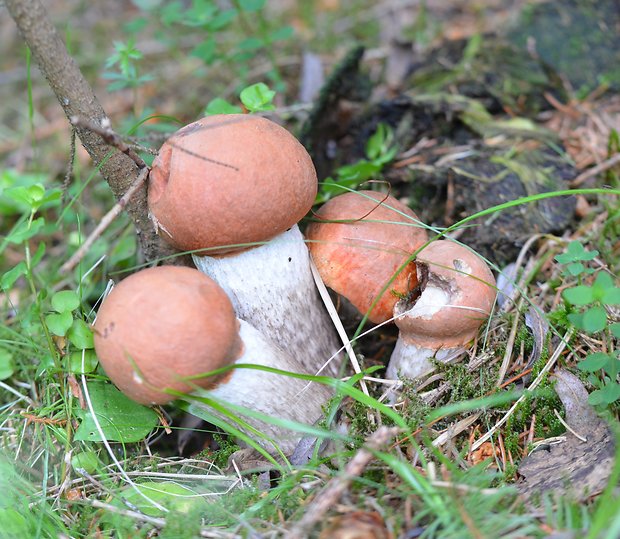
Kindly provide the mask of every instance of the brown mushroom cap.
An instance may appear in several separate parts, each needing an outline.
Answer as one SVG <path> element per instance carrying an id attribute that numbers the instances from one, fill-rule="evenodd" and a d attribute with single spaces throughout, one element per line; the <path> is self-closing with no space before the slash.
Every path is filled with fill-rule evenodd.
<path id="1" fill-rule="evenodd" d="M 227 246 L 243 243 L 263 242 L 272 238 L 294 225 L 310 210 L 317 193 L 317 177 L 312 161 L 305 149 L 287 130 L 264 118 L 248 115 L 217 115 L 204 118 L 181 129 L 164 144 L 153 163 L 149 178 L 149 209 L 164 231 L 159 233 L 178 249 L 190 250 L 220 247 L 218 253 L 236 250 Z M 207 256 L 217 251 L 208 251 Z"/>
<path id="2" fill-rule="evenodd" d="M 238 334 L 238 324 L 229 299 L 216 283 L 193 268 L 165 266 L 142 270 L 121 281 L 106 298 L 100 307 L 94 327 L 96 352 L 105 372 L 120 390 L 135 401 L 145 404 L 169 402 L 175 397 L 158 390 L 168 388 L 189 393 L 198 386 L 207 389 L 216 385 L 224 376 L 198 378 L 189 382 L 184 379 L 233 363 L 243 349 Z"/>
<path id="3" fill-rule="evenodd" d="M 427 284 L 421 295 L 413 306 L 405 301 L 398 301 L 393 314 L 397 316 L 413 308 L 410 313 L 395 320 L 406 343 L 429 349 L 454 348 L 465 345 L 474 339 L 480 327 L 489 318 L 496 296 L 495 279 L 486 263 L 475 253 L 461 245 L 447 240 L 438 240 L 427 246 L 418 256 L 418 261 L 427 265 L 429 271 Z"/>
<path id="4" fill-rule="evenodd" d="M 308 247 L 319 272 L 326 285 L 349 300 L 362 313 L 366 313 L 381 290 L 409 256 L 427 240 L 426 230 L 419 226 L 418 219 L 413 211 L 393 197 L 370 191 L 362 191 L 358 193 L 350 192 L 331 199 L 318 210 L 316 218 L 324 220 L 353 220 L 347 223 L 314 222 L 306 229 L 306 236 L 309 241 Z M 393 308 L 400 296 L 407 295 L 417 284 L 416 264 L 412 261 L 394 280 L 370 313 L 369 318 L 373 323 L 380 323 L 392 317 Z"/>

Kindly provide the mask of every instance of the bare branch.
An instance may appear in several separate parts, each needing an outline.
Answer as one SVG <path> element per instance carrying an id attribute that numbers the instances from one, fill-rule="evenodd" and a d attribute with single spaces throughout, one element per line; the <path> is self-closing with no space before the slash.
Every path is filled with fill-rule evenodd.
<path id="1" fill-rule="evenodd" d="M 141 169 L 147 166 L 143 159 L 127 144 L 123 140 L 116 132 L 112 130 L 109 119 L 105 118 L 102 121 L 100 126 L 78 116 L 72 116 L 69 120 L 73 126 L 85 128 L 101 136 L 108 145 L 116 148 L 127 156 Z"/>
<path id="2" fill-rule="evenodd" d="M 79 117 L 94 125 L 102 125 L 102 121 L 109 121 L 103 109 L 73 58 L 69 54 L 56 29 L 52 24 L 40 0 L 5 0 L 5 4 L 41 71 L 44 75 L 68 118 Z M 82 143 L 108 183 L 116 198 L 120 199 L 126 192 L 138 174 L 138 168 L 129 156 L 116 149 L 111 149 L 101 135 L 83 126 L 76 126 L 76 131 Z M 131 199 L 126 207 L 135 225 L 140 244 L 145 257 L 150 260 L 171 254 L 175 252 L 157 236 L 148 218 L 146 187 L 143 183 L 141 188 Z"/>

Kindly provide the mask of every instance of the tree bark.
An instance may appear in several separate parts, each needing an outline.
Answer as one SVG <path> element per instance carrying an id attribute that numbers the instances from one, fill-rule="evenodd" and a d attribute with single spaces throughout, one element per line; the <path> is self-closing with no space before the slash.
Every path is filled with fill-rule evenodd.
<path id="1" fill-rule="evenodd" d="M 5 4 L 41 71 L 44 75 L 68 118 L 76 116 L 98 125 L 107 117 L 103 108 L 97 99 L 91 87 L 85 79 L 75 61 L 69 54 L 40 0 L 5 0 Z M 83 145 L 107 182 L 116 198 L 120 199 L 136 177 L 138 172 L 136 164 L 126 155 L 114 148 L 109 147 L 100 136 L 83 127 L 77 127 L 76 131 Z M 149 219 L 145 186 L 131 198 L 126 208 L 135 226 L 141 248 L 146 259 L 152 260 L 175 252 L 160 239 Z"/>

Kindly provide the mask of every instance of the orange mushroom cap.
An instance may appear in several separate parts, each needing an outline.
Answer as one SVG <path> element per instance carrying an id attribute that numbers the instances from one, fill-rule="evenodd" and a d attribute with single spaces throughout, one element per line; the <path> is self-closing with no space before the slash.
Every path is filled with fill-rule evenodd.
<path id="1" fill-rule="evenodd" d="M 233 363 L 242 351 L 242 344 L 238 336 L 238 324 L 229 299 L 216 283 L 195 269 L 184 267 L 163 266 L 142 270 L 121 281 L 103 301 L 94 325 L 95 347 L 99 360 L 106 373 L 121 391 L 134 400 L 144 404 L 165 403 L 177 398 L 162 391 L 167 388 L 188 393 L 198 387 L 208 389 L 217 385 L 223 376 L 187 379 Z"/>
<path id="2" fill-rule="evenodd" d="M 370 191 L 362 191 L 358 193 L 350 192 L 331 199 L 318 210 L 316 217 L 322 221 L 313 223 L 306 229 L 306 236 L 309 241 L 309 249 L 319 272 L 326 285 L 349 300 L 361 313 L 366 313 L 387 282 L 406 261 L 409 256 L 427 240 L 426 230 L 419 225 L 419 220 L 413 211 L 393 197 Z M 417 284 L 416 264 L 412 261 L 396 277 L 369 314 L 369 319 L 376 324 L 391 319 L 394 306 L 400 297 L 407 295 Z M 352 221 L 347 223 L 329 222 L 334 220 Z"/>
<path id="3" fill-rule="evenodd" d="M 405 300 L 397 302 L 394 311 L 395 321 L 400 330 L 401 337 L 407 343 L 418 347 L 436 350 L 463 346 L 474 339 L 480 327 L 490 316 L 496 295 L 495 278 L 486 263 L 475 253 L 460 244 L 446 240 L 439 240 L 430 244 L 419 253 L 418 261 L 428 266 L 428 281 L 416 303 L 412 306 Z M 399 316 L 408 311 L 407 315 Z"/>
<path id="4" fill-rule="evenodd" d="M 150 212 L 157 220 L 167 241 L 182 251 L 220 247 L 204 253 L 208 255 L 238 250 L 232 245 L 267 241 L 294 225 L 310 210 L 317 193 L 317 177 L 312 161 L 304 147 L 286 130 L 273 122 L 261 117 L 248 115 L 217 115 L 204 118 L 181 129 L 164 144 L 154 162 L 150 173 L 148 199 Z"/>

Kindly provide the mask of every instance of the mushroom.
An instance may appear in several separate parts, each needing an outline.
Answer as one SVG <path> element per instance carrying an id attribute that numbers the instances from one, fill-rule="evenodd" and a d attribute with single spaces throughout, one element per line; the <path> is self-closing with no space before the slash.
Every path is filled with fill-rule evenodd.
<path id="1" fill-rule="evenodd" d="M 264 118 L 248 115 L 226 115 L 204 118 L 181 129 L 163 145 L 153 164 L 149 179 L 149 208 L 154 221 L 169 242 L 180 250 L 201 250 L 192 257 L 198 269 L 213 278 L 227 293 L 239 318 L 249 322 L 304 366 L 307 372 L 316 372 L 319 366 L 341 348 L 334 327 L 324 308 L 312 276 L 308 251 L 296 223 L 310 210 L 317 192 L 316 172 L 309 155 L 300 143 L 285 129 Z M 325 372 L 335 374 L 339 368 L 334 361 Z"/>
<path id="2" fill-rule="evenodd" d="M 447 360 L 475 339 L 480 327 L 490 316 L 496 295 L 495 279 L 487 265 L 478 255 L 463 245 L 447 240 L 439 240 L 431 243 L 418 254 L 417 260 L 422 293 L 416 298 L 404 298 L 398 301 L 394 309 L 395 322 L 400 330 L 399 338 L 391 357 L 387 371 L 387 378 L 418 378 L 431 368 L 431 358 L 441 361 Z"/>
<path id="3" fill-rule="evenodd" d="M 417 284 L 416 263 L 411 262 L 397 274 L 399 269 L 415 251 L 427 241 L 427 234 L 414 212 L 393 197 L 371 191 L 348 192 L 330 200 L 319 209 L 316 215 L 318 221 L 310 224 L 306 231 L 310 252 L 320 274 L 326 285 L 345 298 L 363 314 L 367 313 L 371 322 L 380 323 L 391 319 L 394 306 L 400 297 L 408 296 Z M 385 290 L 391 278 L 393 280 Z"/>
<path id="4" fill-rule="evenodd" d="M 106 298 L 100 307 L 94 327 L 96 353 L 108 377 L 129 397 L 142 404 L 163 404 L 177 398 L 179 392 L 200 394 L 205 389 L 209 396 L 280 418 L 313 425 L 322 415 L 322 407 L 332 394 L 324 385 L 303 380 L 254 369 L 236 368 L 213 374 L 208 373 L 237 364 L 253 364 L 299 373 L 305 372 L 303 367 L 249 324 L 236 318 L 230 301 L 223 290 L 212 280 L 193 268 L 166 266 L 142 270 L 121 281 Z M 243 420 L 262 432 L 286 454 L 292 454 L 299 438 L 281 427 L 249 417 Z M 265 440 L 259 439 L 258 443 L 272 449 Z M 207 406 L 193 401 L 193 406 Z"/>

